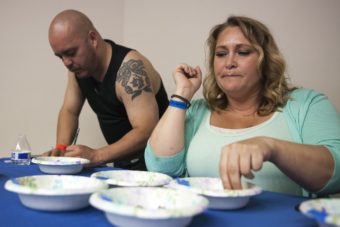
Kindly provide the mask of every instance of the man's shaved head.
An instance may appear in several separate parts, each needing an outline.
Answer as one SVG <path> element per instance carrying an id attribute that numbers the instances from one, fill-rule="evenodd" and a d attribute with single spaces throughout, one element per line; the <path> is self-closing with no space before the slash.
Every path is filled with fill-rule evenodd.
<path id="1" fill-rule="evenodd" d="M 92 23 L 88 17 L 82 13 L 78 11 L 74 10 L 65 10 L 56 15 L 52 21 L 49 28 L 49 38 L 57 33 L 67 33 L 70 35 L 75 35 L 85 37 L 90 31 L 94 31 L 98 34 Z"/>

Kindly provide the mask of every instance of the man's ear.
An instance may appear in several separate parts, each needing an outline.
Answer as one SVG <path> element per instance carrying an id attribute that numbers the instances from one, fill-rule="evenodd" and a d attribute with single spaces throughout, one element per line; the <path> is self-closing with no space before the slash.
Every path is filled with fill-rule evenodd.
<path id="1" fill-rule="evenodd" d="M 91 30 L 90 30 L 88 34 L 89 38 L 90 41 L 92 45 L 96 48 L 98 44 L 98 37 L 96 32 Z"/>

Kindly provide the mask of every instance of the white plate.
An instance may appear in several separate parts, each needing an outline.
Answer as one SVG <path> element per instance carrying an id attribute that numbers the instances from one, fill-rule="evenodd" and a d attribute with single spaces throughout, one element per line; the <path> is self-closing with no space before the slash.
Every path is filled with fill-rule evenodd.
<path id="1" fill-rule="evenodd" d="M 315 199 L 307 200 L 301 203 L 299 207 L 299 209 L 303 214 L 316 220 L 319 224 L 319 226 L 324 226 L 322 227 L 329 226 L 340 226 L 340 199 L 338 198 L 326 198 L 322 199 Z"/>
<path id="2" fill-rule="evenodd" d="M 166 187 L 174 188 L 175 189 L 184 190 L 199 194 L 205 196 L 209 201 L 209 208 L 216 209 L 238 209 L 246 206 L 249 201 L 249 198 L 262 192 L 261 188 L 247 183 L 243 184 L 243 190 L 227 190 L 223 188 L 222 182 L 219 178 L 201 177 L 190 177 L 188 178 L 178 178 L 170 182 Z"/>
<path id="3" fill-rule="evenodd" d="M 115 186 L 143 186 L 147 187 L 156 186 L 162 186 L 169 183 L 172 179 L 170 176 L 161 173 L 144 171 L 130 170 L 112 170 L 108 171 L 103 171 L 97 172 L 92 174 L 91 177 L 95 177 L 95 178 L 104 180 L 109 184 Z"/>
<path id="4" fill-rule="evenodd" d="M 114 225 L 120 226 L 137 227 L 173 227 L 185 226 L 189 224 L 193 216 L 202 213 L 208 206 L 208 200 L 201 196 L 183 191 L 175 190 L 169 188 L 149 187 L 117 187 L 95 193 L 90 197 L 90 204 L 98 209 L 104 211 L 108 221 Z"/>
<path id="5" fill-rule="evenodd" d="M 83 165 L 91 162 L 87 159 L 80 158 L 76 157 L 62 157 L 42 156 L 40 157 L 36 157 L 32 159 L 32 163 L 38 164 L 41 171 L 45 173 L 54 174 L 72 174 L 79 173 L 83 169 Z"/>
<path id="6" fill-rule="evenodd" d="M 104 182 L 100 180 L 88 177 L 63 175 L 38 175 L 34 176 L 28 176 L 11 179 L 6 181 L 5 185 L 5 189 L 12 192 L 18 193 L 21 203 L 29 208 L 49 211 L 60 211 L 80 209 L 89 206 L 89 198 L 92 193 L 100 190 L 107 189 L 108 185 Z"/>

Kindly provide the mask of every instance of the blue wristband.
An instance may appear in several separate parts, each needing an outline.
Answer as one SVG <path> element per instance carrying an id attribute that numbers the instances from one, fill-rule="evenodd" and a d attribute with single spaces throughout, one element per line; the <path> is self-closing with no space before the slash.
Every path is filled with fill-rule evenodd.
<path id="1" fill-rule="evenodd" d="M 188 109 L 190 105 L 188 103 L 180 101 L 172 100 L 172 98 L 169 102 L 169 106 L 170 106 L 182 109 Z"/>

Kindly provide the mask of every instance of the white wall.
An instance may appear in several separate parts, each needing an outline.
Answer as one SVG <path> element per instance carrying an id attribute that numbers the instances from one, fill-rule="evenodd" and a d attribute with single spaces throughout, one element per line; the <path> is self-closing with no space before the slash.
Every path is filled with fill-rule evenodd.
<path id="1" fill-rule="evenodd" d="M 123 42 L 123 0 L 100 0 L 100 6 L 97 1 L 73 0 L 31 0 L 27 1 L 15 0 L 0 0 L 0 26 L 1 30 L 0 53 L 0 101 L 1 105 L 0 130 L 0 157 L 8 156 L 15 144 L 18 133 L 25 133 L 34 153 L 40 154 L 55 145 L 57 117 L 59 108 L 62 103 L 67 79 L 67 72 L 61 61 L 53 53 L 48 42 L 48 29 L 50 21 L 58 12 L 70 8 L 80 10 L 89 16 L 103 36 L 110 37 L 118 42 Z M 105 141 L 99 129 L 95 114 L 91 110 L 87 104 L 81 116 L 80 134 L 77 141 L 95 147 L 105 145 Z"/>
<path id="2" fill-rule="evenodd" d="M 136 47 L 149 57 L 164 79 L 169 93 L 173 92 L 174 86 L 171 76 L 172 71 L 180 62 L 186 62 L 195 65 L 206 66 L 205 55 L 205 43 L 211 28 L 216 24 L 221 23 L 230 15 L 242 15 L 255 18 L 267 25 L 272 32 L 288 64 L 288 72 L 294 85 L 312 88 L 327 94 L 340 111 L 340 94 L 339 90 L 340 82 L 339 76 L 340 66 L 340 0 L 289 0 L 285 1 L 277 0 L 240 0 L 236 1 L 228 0 L 175 0 L 171 1 L 161 0 L 152 0 L 144 1 L 126 0 L 125 5 L 125 13 L 124 40 L 125 44 Z"/>
<path id="3" fill-rule="evenodd" d="M 171 73 L 177 64 L 184 62 L 201 66 L 205 72 L 205 41 L 212 26 L 223 21 L 231 14 L 254 17 L 266 24 L 271 30 L 287 61 L 289 73 L 294 84 L 315 89 L 327 94 L 340 111 L 339 73 L 340 69 L 340 25 L 340 0 L 289 0 L 285 1 L 275 0 L 240 0 L 236 1 L 224 0 L 104 0 L 97 1 L 83 0 L 32 0 L 28 1 L 12 0 L 1 0 L 0 5 L 0 25 L 1 29 L 0 52 L 0 101 L 1 105 L 0 130 L 0 157 L 9 156 L 9 151 L 14 145 L 18 133 L 26 133 L 34 153 L 41 153 L 55 144 L 55 136 L 57 116 L 63 97 L 66 81 L 66 70 L 60 61 L 53 55 L 47 40 L 47 32 L 50 21 L 59 11 L 70 8 L 82 11 L 89 16 L 103 36 L 136 49 L 149 58 L 161 74 L 169 95 L 174 89 Z M 79 142 L 94 147 L 105 145 L 94 114 L 86 105 L 81 118 Z"/>

